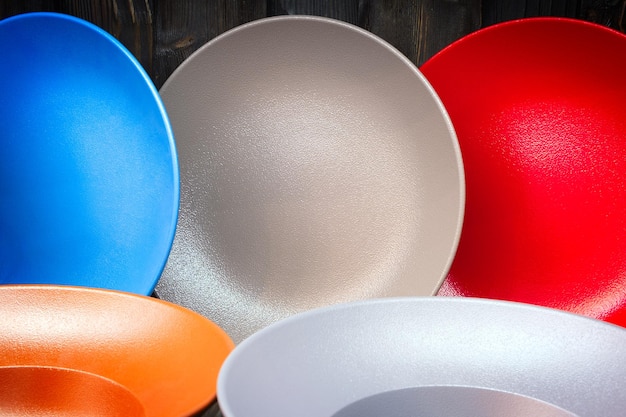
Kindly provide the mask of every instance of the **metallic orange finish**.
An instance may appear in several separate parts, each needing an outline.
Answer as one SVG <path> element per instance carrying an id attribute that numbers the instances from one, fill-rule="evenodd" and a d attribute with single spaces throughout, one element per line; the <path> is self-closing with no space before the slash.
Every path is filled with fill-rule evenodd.
<path id="1" fill-rule="evenodd" d="M 113 380 L 128 389 L 143 404 L 147 417 L 179 417 L 194 414 L 215 399 L 217 374 L 224 360 L 235 345 L 222 329 L 204 317 L 187 309 L 158 299 L 115 291 L 74 287 L 38 285 L 0 286 L 0 366 L 48 366 L 66 368 L 88 372 Z"/>
<path id="2" fill-rule="evenodd" d="M 77 417 L 93 416 L 110 417 L 141 417 L 146 416 L 143 407 L 137 398 L 122 386 L 108 379 L 93 374 L 62 368 L 22 366 L 18 367 L 0 367 L 0 415 L 16 417 L 50 416 Z"/>

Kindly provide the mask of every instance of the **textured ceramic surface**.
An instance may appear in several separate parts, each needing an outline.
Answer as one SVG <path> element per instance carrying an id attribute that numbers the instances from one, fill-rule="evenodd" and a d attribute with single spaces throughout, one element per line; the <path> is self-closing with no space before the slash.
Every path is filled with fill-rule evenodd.
<path id="1" fill-rule="evenodd" d="M 173 248 L 162 277 L 157 286 L 157 295 L 195 310 L 216 321 L 237 342 L 270 323 L 297 312 L 324 305 L 372 297 L 434 294 L 447 273 L 458 242 L 464 206 L 463 170 L 455 135 L 439 100 L 417 69 L 395 49 L 371 34 L 353 26 L 326 18 L 292 16 L 264 19 L 237 28 L 213 40 L 187 59 L 171 76 L 160 91 L 176 136 L 181 168 L 181 213 Z"/>
<path id="2" fill-rule="evenodd" d="M 225 417 L 271 416 L 276 417 L 303 417 L 332 416 L 359 401 L 385 402 L 373 396 L 385 393 L 388 398 L 408 388 L 423 396 L 425 387 L 435 387 L 428 397 L 430 402 L 454 408 L 461 398 L 478 407 L 472 415 L 493 416 L 493 404 L 499 402 L 503 407 L 499 415 L 520 417 L 551 412 L 550 416 L 621 417 L 626 409 L 626 391 L 622 388 L 626 375 L 626 329 L 600 321 L 553 309 L 511 302 L 455 297 L 415 297 L 409 298 L 370 300 L 323 308 L 293 316 L 260 331 L 238 345 L 225 362 L 218 378 L 218 401 Z M 402 395 L 396 406 L 412 400 L 412 396 Z M 534 411 L 529 414 L 514 414 L 524 408 Z M 441 416 L 454 416 L 441 408 Z M 473 388 L 464 391 L 457 387 Z"/>
<path id="3" fill-rule="evenodd" d="M 457 255 L 439 294 L 473 296 L 520 301 L 568 310 L 622 325 L 626 325 L 626 171 L 626 84 L 626 35 L 591 23 L 560 18 L 535 18 L 504 23 L 481 30 L 451 45 L 420 67 L 444 102 L 457 131 L 465 166 L 467 182 L 467 204 L 464 226 Z"/>
<path id="4" fill-rule="evenodd" d="M 362 399 L 345 407 L 331 417 L 405 417 L 409 416 L 430 417 L 503 417 L 578 417 L 573 414 L 545 402 L 528 397 L 496 390 L 458 386 L 425 386 L 384 392 Z"/>
<path id="5" fill-rule="evenodd" d="M 130 391 L 142 403 L 147 417 L 187 416 L 204 408 L 214 399 L 217 374 L 222 363 L 234 345 L 224 332 L 203 316 L 176 305 L 148 297 L 113 291 L 61 286 L 10 286 L 0 286 L 0 366 L 49 366 L 87 372 L 112 380 Z"/>
<path id="6" fill-rule="evenodd" d="M 164 266 L 173 240 L 179 201 L 178 167 L 171 127 L 156 89 L 137 61 L 115 38 L 94 25 L 75 17 L 53 13 L 28 13 L 0 21 L 0 125 L 2 130 L 0 162 L 0 284 L 19 283 L 66 284 L 122 290 L 146 295 L 151 293 Z"/>
<path id="7" fill-rule="evenodd" d="M 102 417 L 145 417 L 144 409 L 138 399 L 122 386 L 108 379 L 89 373 L 62 368 L 46 367 L 20 366 L 22 367 L 0 367 L 0 415 L 11 417 L 79 417 L 95 416 Z"/>

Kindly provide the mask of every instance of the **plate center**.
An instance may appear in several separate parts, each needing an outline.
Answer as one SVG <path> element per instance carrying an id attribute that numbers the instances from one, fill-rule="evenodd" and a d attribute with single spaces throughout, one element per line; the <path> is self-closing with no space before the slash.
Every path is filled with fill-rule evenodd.
<path id="1" fill-rule="evenodd" d="M 525 396 L 501 391 L 473 387 L 451 386 L 429 386 L 402 389 L 385 392 L 364 398 L 348 405 L 337 412 L 331 417 L 443 417 L 499 417 L 503 416 L 516 417 L 576 417 L 576 415 L 546 402 Z"/>

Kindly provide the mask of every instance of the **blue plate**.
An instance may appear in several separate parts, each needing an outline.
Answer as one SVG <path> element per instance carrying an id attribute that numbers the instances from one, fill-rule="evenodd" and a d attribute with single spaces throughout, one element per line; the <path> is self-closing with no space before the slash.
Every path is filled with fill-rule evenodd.
<path id="1" fill-rule="evenodd" d="M 74 17 L 55 13 L 29 13 L 8 18 L 0 22 L 0 284 L 27 283 L 74 285 L 113 289 L 143 294 L 151 293 L 162 271 L 170 250 L 176 226 L 179 201 L 179 172 L 174 139 L 169 121 L 157 91 L 143 68 L 127 49 L 113 37 L 95 25 Z"/>

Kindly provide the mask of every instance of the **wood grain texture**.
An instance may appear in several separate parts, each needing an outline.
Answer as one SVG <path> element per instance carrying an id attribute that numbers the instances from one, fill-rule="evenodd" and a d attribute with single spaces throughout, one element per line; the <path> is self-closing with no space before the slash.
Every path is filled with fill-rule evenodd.
<path id="1" fill-rule="evenodd" d="M 335 18 L 364 28 L 386 40 L 418 66 L 451 42 L 477 29 L 504 21 L 533 16 L 564 16 L 587 20 L 625 32 L 626 0 L 342 0 L 77 0 L 1 0 L 0 5 L 0 18 L 33 11 L 52 11 L 74 15 L 98 25 L 121 41 L 140 61 L 157 87 L 161 86 L 176 68 L 192 53 L 211 39 L 234 27 L 262 17 L 289 14 L 307 14 Z"/>
<path id="2" fill-rule="evenodd" d="M 324 1 L 322 0 L 268 0 L 267 5 L 268 16 L 283 15 L 292 15 L 303 14 L 328 17 L 344 21 L 353 24 L 358 25 L 361 11 L 369 1 L 365 0 Z"/>
<path id="3" fill-rule="evenodd" d="M 542 0 L 529 0 L 514 2 L 508 2 L 497 0 L 482 0 L 483 27 L 496 23 L 524 17 L 547 16 L 554 16 L 576 18 L 600 24 L 625 33 L 626 16 L 626 0 L 588 0 L 566 1 Z"/>
<path id="4" fill-rule="evenodd" d="M 192 53 L 208 41 L 234 27 L 266 16 L 266 1 L 248 0 L 190 1 L 154 0 L 156 20 L 155 25 L 155 64 L 151 75 L 157 87 L 161 86 L 173 71 Z"/>
<path id="5" fill-rule="evenodd" d="M 152 75 L 154 47 L 153 14 L 152 0 L 110 0 L 76 1 L 61 1 L 39 0 L 35 1 L 3 0 L 0 4 L 0 18 L 3 18 L 23 13 L 41 11 L 62 13 L 78 17 L 96 25 L 113 35 L 139 60 L 148 73 Z"/>

